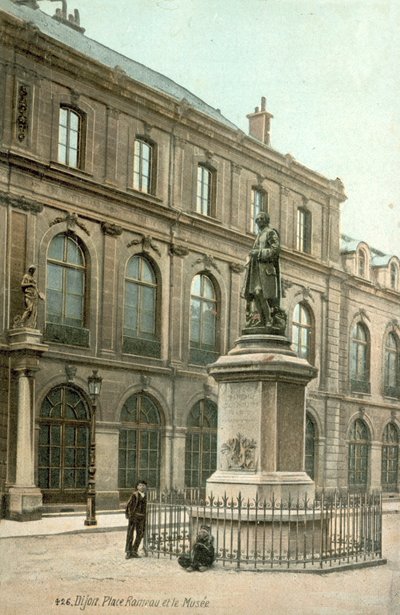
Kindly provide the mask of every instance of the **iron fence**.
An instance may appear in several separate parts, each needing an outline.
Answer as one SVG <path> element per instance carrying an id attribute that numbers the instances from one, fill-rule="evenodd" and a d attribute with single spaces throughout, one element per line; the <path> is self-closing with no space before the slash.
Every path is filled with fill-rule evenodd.
<path id="1" fill-rule="evenodd" d="M 382 563 L 382 502 L 380 494 L 321 494 L 311 503 L 307 498 L 283 501 L 273 497 L 269 500 L 245 500 L 240 494 L 235 498 L 220 498 L 208 497 L 195 501 L 195 493 L 176 492 L 152 493 L 148 506 L 148 519 L 144 544 L 147 554 L 152 556 L 174 558 L 191 551 L 194 540 L 202 523 L 210 526 L 214 540 L 216 561 L 225 568 L 294 570 L 304 569 L 319 571 L 355 563 L 364 564 Z"/>

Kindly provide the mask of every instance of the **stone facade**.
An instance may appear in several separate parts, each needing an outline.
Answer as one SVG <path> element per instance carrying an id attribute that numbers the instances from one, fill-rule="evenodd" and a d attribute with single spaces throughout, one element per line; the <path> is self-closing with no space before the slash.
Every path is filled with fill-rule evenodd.
<path id="1" fill-rule="evenodd" d="M 95 368 L 104 379 L 96 413 L 97 475 L 98 507 L 116 507 L 140 473 L 163 487 L 203 486 L 216 458 L 214 426 L 196 423 L 192 409 L 215 408 L 218 387 L 205 368 L 232 347 L 244 324 L 244 301 L 240 298 L 244 263 L 254 240 L 253 195 L 260 195 L 282 240 L 283 307 L 289 313 L 288 338 L 292 335 L 295 307 L 301 304 L 308 315 L 307 357 L 320 373 L 307 389 L 307 410 L 311 423 L 308 448 L 317 487 L 348 488 L 350 457 L 352 426 L 358 418 L 366 428 L 365 456 L 364 488 L 380 488 L 384 430 L 390 422 L 398 450 L 399 435 L 400 263 L 396 256 L 388 257 L 346 237 L 342 254 L 340 243 L 340 205 L 346 198 L 341 180 L 329 180 L 269 147 L 271 114 L 262 106 L 249 116 L 251 137 L 244 134 L 219 113 L 173 82 L 85 38 L 82 29 L 45 15 L 31 3 L 4 2 L 1 11 L 0 95 L 3 109 L 0 125 L 0 263 L 0 491 L 4 497 L 15 484 L 17 472 L 18 376 L 9 337 L 14 318 L 22 309 L 21 279 L 30 262 L 36 264 L 38 287 L 47 297 L 39 306 L 38 329 L 43 333 L 43 350 L 37 356 L 38 370 L 30 373 L 34 483 L 41 488 L 46 502 L 84 501 L 85 445 L 77 441 L 89 426 L 91 404 L 86 380 Z M 152 274 L 154 331 L 148 336 L 127 334 L 127 314 L 131 308 L 126 294 L 129 262 L 142 263 Z M 210 345 L 193 343 L 193 277 L 211 284 L 215 337 Z M 73 269 L 83 284 L 76 292 L 61 283 L 65 297 L 51 280 L 52 250 L 59 240 L 74 248 L 82 261 Z M 356 392 L 349 377 L 352 330 L 359 320 L 368 333 L 368 388 Z M 49 316 L 51 298 L 61 297 L 63 316 L 80 301 L 80 325 Z M 395 342 L 395 374 L 391 389 L 384 388 L 387 335 Z M 137 143 L 151 153 L 149 182 L 138 188 L 137 181 L 148 181 Z M 70 123 L 65 126 L 67 143 L 63 143 L 60 109 L 70 121 L 80 120 L 78 133 Z M 56 415 L 62 406 L 67 414 L 70 394 L 83 415 Z M 201 476 L 193 479 L 199 454 L 204 465 Z M 358 268 L 360 248 L 364 251 L 365 266 L 360 277 Z M 75 156 L 73 141 L 77 134 L 77 164 L 62 156 Z M 123 438 L 138 437 L 136 444 L 121 444 Z M 135 405 L 136 419 L 128 417 Z"/>

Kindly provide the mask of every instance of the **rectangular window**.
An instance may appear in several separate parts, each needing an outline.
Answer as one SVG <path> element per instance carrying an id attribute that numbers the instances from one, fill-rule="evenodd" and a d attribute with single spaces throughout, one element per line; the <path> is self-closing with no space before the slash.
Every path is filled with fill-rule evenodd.
<path id="1" fill-rule="evenodd" d="M 299 208 L 297 211 L 297 224 L 296 247 L 297 250 L 306 253 L 311 253 L 311 213 L 303 208 Z"/>
<path id="2" fill-rule="evenodd" d="M 265 192 L 261 190 L 256 188 L 252 188 L 251 195 L 251 213 L 250 228 L 251 232 L 256 233 L 259 231 L 255 222 L 257 215 L 262 211 L 267 211 L 267 196 Z"/>
<path id="3" fill-rule="evenodd" d="M 207 216 L 212 216 L 213 185 L 213 172 L 209 169 L 202 165 L 199 165 L 197 172 L 197 190 L 196 211 L 201 214 Z"/>
<path id="4" fill-rule="evenodd" d="M 153 146 L 141 139 L 136 139 L 134 146 L 134 160 L 133 183 L 134 189 L 147 193 L 152 193 L 152 180 L 153 150 Z"/>
<path id="5" fill-rule="evenodd" d="M 80 167 L 80 152 L 81 130 L 81 118 L 79 114 L 73 110 L 67 107 L 60 107 L 59 124 L 58 149 L 58 162 L 67 166 L 75 168 Z"/>

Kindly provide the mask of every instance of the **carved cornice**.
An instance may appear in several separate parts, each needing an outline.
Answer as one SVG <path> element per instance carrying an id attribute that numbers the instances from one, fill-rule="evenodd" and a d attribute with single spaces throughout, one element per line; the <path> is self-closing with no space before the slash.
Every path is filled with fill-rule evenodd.
<path id="1" fill-rule="evenodd" d="M 188 255 L 189 253 L 189 249 L 184 246 L 178 244 L 172 243 L 171 242 L 169 250 L 172 255 L 180 257 L 184 257 Z"/>
<path id="2" fill-rule="evenodd" d="M 205 254 L 197 259 L 196 260 L 192 265 L 192 267 L 200 263 L 204 263 L 204 269 L 207 270 L 213 268 L 217 270 L 220 274 L 220 271 L 216 262 L 213 256 Z"/>
<path id="3" fill-rule="evenodd" d="M 24 211 L 28 211 L 34 214 L 39 213 L 43 211 L 43 205 L 34 201 L 27 199 L 23 196 L 19 197 L 14 197 L 8 194 L 4 193 L 0 193 L 0 203 L 2 203 Z"/>
<path id="4" fill-rule="evenodd" d="M 303 286 L 299 291 L 295 293 L 295 297 L 301 295 L 304 301 L 305 300 L 309 299 L 312 301 L 314 301 L 314 299 L 312 295 L 312 290 L 308 287 Z"/>
<path id="5" fill-rule="evenodd" d="M 244 269 L 244 265 L 243 265 L 239 263 L 231 262 L 229 265 L 230 270 L 235 273 L 241 273 Z"/>
<path id="6" fill-rule="evenodd" d="M 53 226 L 53 225 L 62 223 L 66 223 L 67 229 L 70 230 L 74 230 L 75 226 L 77 226 L 83 230 L 90 237 L 90 233 L 86 226 L 79 220 L 78 214 L 72 213 L 67 212 L 64 217 L 58 217 L 49 223 L 49 227 Z"/>
<path id="7" fill-rule="evenodd" d="M 133 240 L 127 244 L 127 248 L 137 245 L 142 245 L 142 250 L 149 253 L 150 249 L 156 252 L 161 257 L 161 252 L 158 246 L 154 242 L 150 235 L 145 235 L 147 236 L 142 235 L 142 236 L 138 238 Z"/>
<path id="8" fill-rule="evenodd" d="M 106 235 L 114 236 L 118 236 L 122 234 L 122 227 L 115 224 L 104 221 L 101 224 L 101 226 L 102 232 Z"/>

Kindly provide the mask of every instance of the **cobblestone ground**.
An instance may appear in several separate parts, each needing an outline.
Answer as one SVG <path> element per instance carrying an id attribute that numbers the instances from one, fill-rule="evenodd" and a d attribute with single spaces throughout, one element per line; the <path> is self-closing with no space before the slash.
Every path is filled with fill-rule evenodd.
<path id="1" fill-rule="evenodd" d="M 312 574 L 225 571 L 218 563 L 213 569 L 203 573 L 188 573 L 179 567 L 176 560 L 149 558 L 125 560 L 123 551 L 125 535 L 120 531 L 95 533 L 0 539 L 0 614 L 5 615 L 77 615 L 82 612 L 86 615 L 132 614 L 147 615 L 197 613 L 212 615 L 354 615 L 389 615 L 400 614 L 400 515 L 386 515 L 384 519 L 384 555 L 388 560 L 388 565 L 326 574 Z"/>

